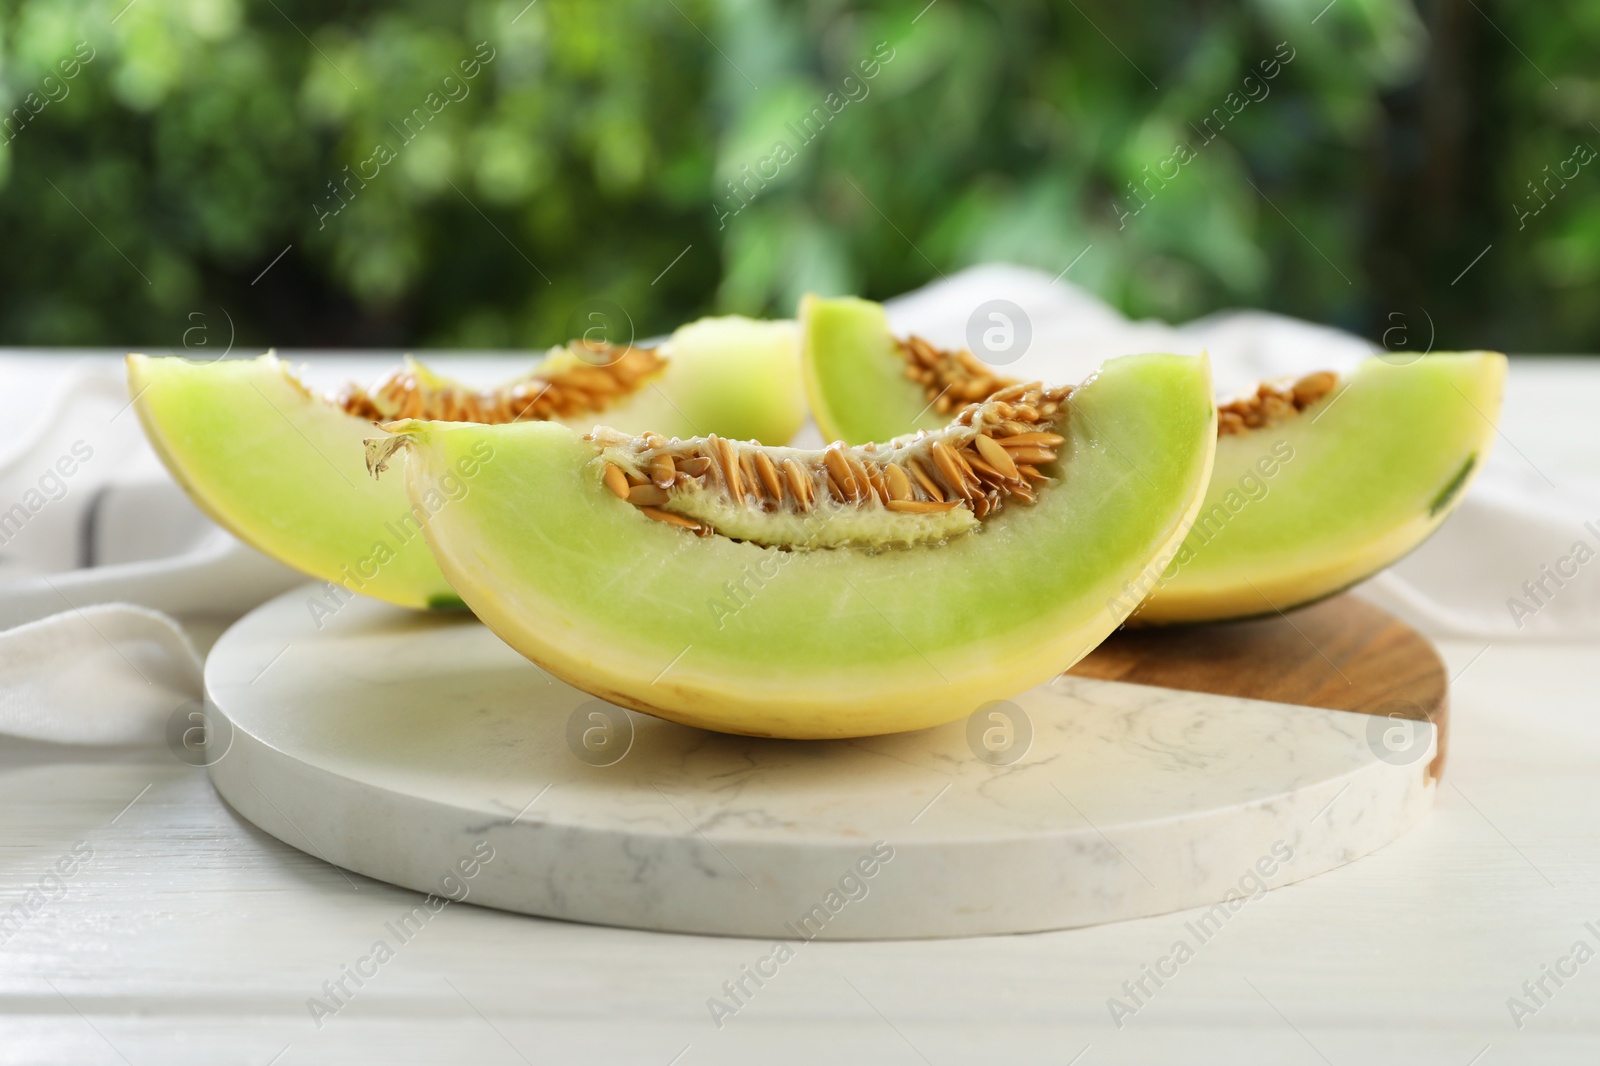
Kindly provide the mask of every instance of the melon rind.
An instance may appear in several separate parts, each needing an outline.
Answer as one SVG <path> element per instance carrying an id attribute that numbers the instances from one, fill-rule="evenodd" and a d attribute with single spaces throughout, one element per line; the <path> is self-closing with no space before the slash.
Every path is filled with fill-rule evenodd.
<path id="1" fill-rule="evenodd" d="M 130 395 L 152 446 L 200 509 L 247 544 L 311 576 L 408 608 L 461 607 L 461 601 L 433 560 L 419 531 L 420 520 L 398 479 L 375 482 L 365 470 L 363 440 L 378 432 L 373 423 L 347 414 L 300 385 L 287 364 L 270 354 L 254 359 L 202 363 L 132 354 L 127 359 Z M 663 372 L 633 395 L 601 412 L 570 417 L 566 423 L 584 431 L 602 423 L 627 432 L 689 437 L 710 433 L 783 444 L 799 429 L 805 414 L 795 323 L 731 317 L 698 321 L 676 331 L 664 349 L 670 360 Z"/>
<path id="2" fill-rule="evenodd" d="M 385 427 L 408 437 L 404 479 L 414 502 L 434 497 L 462 463 L 478 463 L 467 495 L 429 515 L 425 529 L 437 561 L 470 608 L 511 646 L 561 679 L 613 702 L 683 723 L 732 733 L 791 738 L 851 737 L 918 729 L 953 720 L 1054 677 L 1098 644 L 1133 607 L 1118 594 L 1125 583 L 1153 580 L 1178 546 L 1205 490 L 1216 442 L 1209 365 L 1203 358 L 1145 354 L 1113 360 L 1070 397 L 1058 459 L 1035 505 L 1009 505 L 976 530 L 935 545 L 869 551 L 855 548 L 785 551 L 717 536 L 699 537 L 649 518 L 605 489 L 595 446 L 561 426 L 531 423 L 496 426 L 410 422 Z"/>
<path id="3" fill-rule="evenodd" d="M 1143 624 L 1209 621 L 1272 614 L 1334 594 L 1395 562 L 1428 538 L 1454 509 L 1493 445 L 1506 372 L 1506 357 L 1494 352 L 1437 353 L 1400 364 L 1380 355 L 1366 360 L 1324 397 L 1285 422 L 1219 440 L 1211 485 L 1190 535 L 1133 621 Z"/>

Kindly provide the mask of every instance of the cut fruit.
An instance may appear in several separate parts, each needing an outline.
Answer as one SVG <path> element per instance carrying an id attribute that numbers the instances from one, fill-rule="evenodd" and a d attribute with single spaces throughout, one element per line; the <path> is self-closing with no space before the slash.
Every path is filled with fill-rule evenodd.
<path id="1" fill-rule="evenodd" d="M 428 514 L 424 530 L 442 569 L 477 616 L 523 655 L 570 683 L 621 705 L 684 723 L 733 733 L 794 738 L 850 737 L 916 729 L 949 721 L 1056 676 L 1101 641 L 1134 605 L 1117 606 L 1122 586 L 1158 575 L 1182 538 L 1204 492 L 1216 440 L 1208 363 L 1202 359 L 1153 355 L 1115 359 L 1078 389 L 1022 389 L 962 414 L 944 430 L 863 448 L 807 451 L 711 439 L 679 442 L 600 431 L 585 437 L 548 423 L 493 426 L 408 421 L 384 427 L 397 435 L 369 442 L 369 465 L 378 473 L 396 450 L 408 450 L 404 482 L 419 505 L 440 496 L 463 462 L 477 468 L 470 493 Z"/>
<path id="2" fill-rule="evenodd" d="M 1453 510 L 1493 443 L 1506 370 L 1506 358 L 1498 353 L 1431 354 L 1405 365 L 1369 358 L 1342 381 L 1327 375 L 1328 391 L 1302 407 L 1286 388 L 1274 403 L 1282 417 L 1256 415 L 1259 424 L 1249 428 L 1251 401 L 1222 407 L 1221 419 L 1230 422 L 1230 407 L 1245 406 L 1246 426 L 1220 436 L 1211 486 L 1189 537 L 1134 619 L 1141 623 L 1193 622 L 1271 614 L 1333 595 L 1390 565 L 1425 541 Z"/>
<path id="3" fill-rule="evenodd" d="M 945 352 L 914 336 L 901 340 L 892 334 L 882 305 L 856 298 L 821 299 L 809 295 L 802 299 L 799 315 L 803 376 L 811 412 L 825 440 L 859 444 L 944 425 L 954 410 L 1018 382 L 997 375 L 969 352 Z"/>
<path id="4" fill-rule="evenodd" d="M 1220 406 L 1215 473 L 1194 529 L 1159 583 L 1125 588 L 1124 600 L 1148 599 L 1129 620 L 1141 624 L 1212 621 L 1275 613 L 1331 595 L 1390 565 L 1425 540 L 1451 512 L 1493 441 L 1506 363 L 1499 353 L 1433 354 L 1400 364 L 1383 355 L 1368 360 L 1344 380 L 1329 372 L 1312 373 L 1288 385 L 1262 384 L 1252 396 Z M 965 352 L 943 352 L 914 337 L 901 341 L 891 335 L 881 308 L 861 300 L 807 300 L 802 306 L 802 360 L 814 416 L 827 437 L 849 442 L 924 426 L 938 408 L 937 398 L 1011 384 Z"/>
<path id="5" fill-rule="evenodd" d="M 477 390 L 439 377 L 414 360 L 370 390 L 351 387 L 332 397 L 317 396 L 298 381 L 289 367 L 274 356 L 200 364 L 177 358 L 128 357 L 129 388 L 147 435 L 175 478 L 203 511 L 242 540 L 294 568 L 352 590 L 408 607 L 459 607 L 461 602 L 434 562 L 419 532 L 420 516 L 398 483 L 375 483 L 364 470 L 362 441 L 374 433 L 373 421 L 402 417 L 493 420 L 550 419 L 586 431 L 600 422 L 638 433 L 649 430 L 685 436 L 714 432 L 747 435 L 773 443 L 787 442 L 804 418 L 794 323 L 727 318 L 705 320 L 683 327 L 660 349 L 575 346 L 552 351 L 529 374 L 489 390 Z M 444 500 L 471 489 L 460 479 Z"/>

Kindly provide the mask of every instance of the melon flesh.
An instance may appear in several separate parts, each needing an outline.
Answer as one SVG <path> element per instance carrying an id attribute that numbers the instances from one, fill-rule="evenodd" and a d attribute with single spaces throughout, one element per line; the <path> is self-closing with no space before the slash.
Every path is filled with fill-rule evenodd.
<path id="1" fill-rule="evenodd" d="M 1403 366 L 1372 357 L 1307 410 L 1280 423 L 1219 439 L 1212 483 L 1189 537 L 1135 618 L 1144 623 L 1203 621 L 1270 614 L 1329 596 L 1385 568 L 1420 544 L 1444 521 L 1483 462 L 1494 439 L 1506 367 L 1503 354 L 1480 352 L 1430 355 Z"/>
<path id="2" fill-rule="evenodd" d="M 1452 511 L 1494 440 L 1506 363 L 1499 352 L 1433 353 L 1412 363 L 1394 364 L 1374 356 L 1308 409 L 1275 425 L 1219 438 L 1214 475 L 1195 527 L 1159 584 L 1126 587 L 1124 599 L 1150 598 L 1129 620 L 1141 624 L 1214 621 L 1276 613 L 1334 594 L 1389 566 L 1424 541 Z M 928 427 L 932 415 L 923 386 L 906 377 L 906 364 L 879 306 L 852 299 L 806 299 L 801 314 L 803 375 L 814 415 L 826 438 L 855 443 Z"/>
<path id="3" fill-rule="evenodd" d="M 807 295 L 800 307 L 801 357 L 806 393 L 813 416 L 825 440 L 856 444 L 886 440 L 915 430 L 937 430 L 947 419 L 935 412 L 922 387 L 906 377 L 906 360 L 899 351 L 881 305 L 856 298 L 820 299 Z"/>
<path id="4" fill-rule="evenodd" d="M 1209 366 L 1204 359 L 1150 354 L 1114 360 L 1072 395 L 1060 432 L 1066 439 L 1035 504 L 1008 506 L 970 532 L 911 548 L 783 550 L 717 535 L 699 536 L 649 518 L 604 487 L 598 445 L 559 425 L 528 423 L 493 426 L 411 421 L 386 427 L 407 437 L 404 480 L 414 502 L 436 497 L 465 463 L 476 467 L 467 496 L 430 514 L 424 528 L 439 565 L 471 609 L 515 649 L 571 684 L 619 704 L 683 723 L 734 733 L 799 738 L 862 736 L 935 726 L 1045 681 L 1069 667 L 1119 625 L 1132 605 L 1117 606 L 1123 584 L 1154 579 L 1176 549 L 1205 490 L 1216 439 Z"/>
<path id="5" fill-rule="evenodd" d="M 285 363 L 272 356 L 204 364 L 134 354 L 128 357 L 129 388 L 148 438 L 177 481 L 204 512 L 243 541 L 308 575 L 406 607 L 460 607 L 461 601 L 435 563 L 419 531 L 422 518 L 396 479 L 376 482 L 365 472 L 363 440 L 376 432 L 373 423 L 348 414 L 298 383 Z M 567 418 L 565 423 L 586 431 L 600 422 L 632 432 L 652 431 L 685 437 L 714 432 L 783 444 L 799 427 L 805 415 L 794 323 L 729 318 L 704 320 L 679 329 L 665 350 L 670 359 L 661 375 L 603 411 Z M 453 488 L 443 499 L 472 488 L 469 484 Z M 550 358 L 573 358 L 563 351 Z"/>
<path id="6" fill-rule="evenodd" d="M 797 324 L 791 320 L 755 320 L 732 316 L 704 319 L 677 329 L 663 349 L 671 361 L 661 378 L 601 412 L 559 420 L 582 431 L 601 424 L 632 433 L 653 431 L 666 436 L 692 437 L 713 434 L 738 439 L 751 439 L 774 445 L 786 444 L 802 426 L 808 410 L 800 377 Z"/>

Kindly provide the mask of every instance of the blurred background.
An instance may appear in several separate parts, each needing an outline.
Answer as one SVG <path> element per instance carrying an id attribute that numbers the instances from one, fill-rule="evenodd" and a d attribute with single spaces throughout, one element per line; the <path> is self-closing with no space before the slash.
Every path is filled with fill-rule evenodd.
<path id="1" fill-rule="evenodd" d="M 576 310 L 600 300 L 622 305 L 645 336 L 711 311 L 789 316 L 803 291 L 890 297 L 973 263 L 1003 259 L 1066 275 L 1129 313 L 1181 320 L 1248 304 L 1338 325 L 1380 341 L 1392 322 L 1433 321 L 1437 347 L 1498 347 L 1523 353 L 1600 351 L 1600 2 L 1510 3 L 1503 0 L 1259 0 L 1237 4 L 1159 0 L 936 0 L 877 5 L 766 0 L 132 0 L 2 0 L 0 39 L 0 345 L 191 346 L 184 333 L 227 312 L 241 349 L 275 346 L 536 347 L 566 339 Z"/>

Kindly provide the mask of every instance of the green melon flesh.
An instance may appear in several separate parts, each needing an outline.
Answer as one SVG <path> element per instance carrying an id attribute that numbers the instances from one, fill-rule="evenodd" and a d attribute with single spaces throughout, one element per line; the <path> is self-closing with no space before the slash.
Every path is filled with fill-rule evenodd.
<path id="1" fill-rule="evenodd" d="M 932 408 L 921 385 L 906 377 L 906 359 L 899 353 L 882 305 L 855 298 L 820 299 L 809 295 L 803 299 L 799 313 L 802 373 L 812 414 L 825 440 L 856 444 L 885 440 L 920 429 L 933 430 L 944 424 L 946 418 Z"/>
<path id="2" fill-rule="evenodd" d="M 450 478 L 473 468 L 467 495 L 430 511 L 425 532 L 443 571 L 476 615 L 521 653 L 566 681 L 616 703 L 687 724 L 733 733 L 794 738 L 850 737 L 916 729 L 950 721 L 1058 675 L 1115 629 L 1133 604 L 1118 605 L 1124 583 L 1154 579 L 1176 548 L 1205 489 L 1216 439 L 1208 362 L 1190 357 L 1147 355 L 1114 360 L 1071 396 L 1058 458 L 1034 505 L 1014 501 L 973 531 L 934 544 L 874 550 L 843 548 L 786 551 L 715 535 L 700 537 L 649 518 L 605 489 L 596 445 L 559 425 L 528 423 L 495 426 L 418 422 L 388 427 L 407 436 L 404 482 L 419 505 L 442 497 Z"/>
<path id="3" fill-rule="evenodd" d="M 177 358 L 128 357 L 129 388 L 146 433 L 171 472 L 203 511 L 246 543 L 305 573 L 405 607 L 459 607 L 461 601 L 438 568 L 419 533 L 419 517 L 397 479 L 377 483 L 365 472 L 363 440 L 377 432 L 371 422 L 348 415 L 298 384 L 287 365 L 270 355 L 201 365 Z M 797 431 L 805 415 L 794 323 L 727 318 L 702 320 L 676 331 L 665 350 L 671 358 L 661 375 L 606 411 L 565 420 L 585 432 L 600 422 L 628 432 L 688 437 L 710 433 L 782 444 Z M 572 358 L 563 351 L 549 358 Z"/>
<path id="4" fill-rule="evenodd" d="M 1202 622 L 1274 613 L 1331 595 L 1383 569 L 1417 546 L 1447 517 L 1493 441 L 1506 362 L 1499 353 L 1434 354 L 1404 365 L 1373 357 L 1313 407 L 1274 427 L 1220 438 L 1213 481 L 1195 528 L 1159 587 L 1128 587 L 1123 596 L 1137 600 L 1156 590 L 1130 620 L 1139 623 Z M 806 299 L 801 315 L 803 375 L 815 418 L 825 437 L 855 443 L 929 427 L 932 414 L 921 386 L 908 378 L 881 308 L 858 300 Z M 1290 462 L 1275 464 L 1272 447 L 1280 441 L 1294 452 Z"/>
<path id="5" fill-rule="evenodd" d="M 1312 407 L 1277 425 L 1219 439 L 1212 483 L 1195 524 L 1173 563 L 1135 617 L 1143 623 L 1191 622 L 1270 614 L 1331 595 L 1388 566 L 1424 541 L 1446 518 L 1481 465 L 1494 438 L 1506 368 L 1503 354 L 1479 353 L 1432 354 L 1402 366 L 1371 357 Z"/>
<path id="6" fill-rule="evenodd" d="M 754 320 L 736 316 L 703 319 L 677 329 L 663 349 L 671 361 L 663 376 L 602 412 L 562 420 L 564 424 L 586 431 L 599 423 L 631 434 L 653 431 L 671 438 L 714 435 L 775 445 L 786 444 L 802 426 L 808 411 L 800 378 L 797 324 L 791 320 Z"/>

